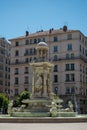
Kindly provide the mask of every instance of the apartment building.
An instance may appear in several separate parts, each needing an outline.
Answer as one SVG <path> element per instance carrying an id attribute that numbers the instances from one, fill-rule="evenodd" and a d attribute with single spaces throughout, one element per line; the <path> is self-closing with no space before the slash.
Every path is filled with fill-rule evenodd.
<path id="1" fill-rule="evenodd" d="M 17 38 L 10 39 L 11 43 L 11 53 L 10 76 L 11 74 L 10 82 L 10 86 L 12 91 L 11 93 L 11 97 L 15 98 L 20 93 L 25 90 L 31 91 L 32 79 L 32 70 L 29 64 L 29 63 L 34 62 L 37 58 L 36 51 L 36 47 L 38 43 L 42 41 L 46 43 L 49 47 L 49 49 L 48 60 L 54 64 L 54 66 L 52 74 L 52 86 L 53 92 L 57 94 L 60 97 L 64 99 L 64 106 L 67 106 L 68 101 L 71 99 L 74 105 L 74 109 L 80 113 L 87 113 L 87 39 L 81 31 L 77 30 L 71 30 L 67 29 L 67 26 L 63 26 L 65 27 L 55 30 L 53 28 L 47 31 L 42 30 L 35 33 L 31 34 L 30 35 L 28 31 L 26 31 L 25 35 Z"/>
<path id="2" fill-rule="evenodd" d="M 7 97 L 8 96 L 9 99 L 10 91 L 10 45 L 8 41 L 4 38 L 0 38 L 0 93 L 4 93 Z"/>

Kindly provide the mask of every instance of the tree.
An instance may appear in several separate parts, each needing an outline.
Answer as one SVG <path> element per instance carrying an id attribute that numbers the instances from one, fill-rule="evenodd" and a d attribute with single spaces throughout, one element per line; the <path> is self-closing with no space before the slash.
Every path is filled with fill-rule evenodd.
<path id="1" fill-rule="evenodd" d="M 8 106 L 9 100 L 8 99 L 4 94 L 0 93 L 0 110 L 3 114 L 7 113 Z"/>
<path id="2" fill-rule="evenodd" d="M 23 91 L 17 98 L 14 103 L 15 108 L 16 107 L 22 105 L 22 100 L 25 99 L 30 99 L 30 97 L 31 93 L 28 91 Z"/>

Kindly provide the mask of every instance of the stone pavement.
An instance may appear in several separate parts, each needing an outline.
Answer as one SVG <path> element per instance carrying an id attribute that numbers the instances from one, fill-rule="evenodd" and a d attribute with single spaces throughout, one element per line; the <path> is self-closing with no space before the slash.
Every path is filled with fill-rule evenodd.
<path id="1" fill-rule="evenodd" d="M 87 123 L 0 123 L 0 130 L 87 130 Z"/>

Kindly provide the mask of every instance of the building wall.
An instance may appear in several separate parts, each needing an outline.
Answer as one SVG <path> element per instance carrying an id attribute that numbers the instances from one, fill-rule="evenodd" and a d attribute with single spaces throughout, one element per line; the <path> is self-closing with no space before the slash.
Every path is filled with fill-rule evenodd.
<path id="1" fill-rule="evenodd" d="M 8 41 L 7 42 L 5 38 L 0 38 L 0 93 L 3 93 L 9 97 L 10 93 L 10 45 Z"/>
<path id="2" fill-rule="evenodd" d="M 54 67 L 55 65 L 58 67 L 55 73 L 53 67 L 52 78 L 52 88 L 55 93 L 61 96 L 65 96 L 68 97 L 69 95 L 73 95 L 73 92 L 75 95 L 84 95 L 87 96 L 87 87 L 86 89 L 87 83 L 87 39 L 80 31 L 76 30 L 67 30 L 66 32 L 61 29 L 62 30 L 52 30 L 51 33 L 48 31 L 38 32 L 34 34 L 29 34 L 28 36 L 18 37 L 20 38 L 11 39 L 11 67 L 10 65 L 11 73 L 10 72 L 11 76 L 10 82 L 11 84 L 10 86 L 13 91 L 11 94 L 11 96 L 15 97 L 16 96 L 22 92 L 22 91 L 27 90 L 31 91 L 32 87 L 32 70 L 28 63 L 32 62 L 37 56 L 36 57 L 36 53 L 34 53 L 34 49 L 39 42 L 44 40 L 48 45 L 49 47 L 49 51 L 48 58 L 50 62 L 54 63 Z M 17 77 L 19 78 L 19 82 L 18 84 L 14 84 L 15 82 L 15 78 Z M 19 72 L 18 74 L 15 74 L 15 68 L 18 68 Z M 25 73 L 25 67 L 28 67 L 28 73 Z M 16 51 L 19 51 L 19 55 L 17 56 L 15 56 Z M 19 62 L 20 63 L 15 63 L 15 62 L 18 58 Z M 29 80 L 29 82 L 27 83 L 25 83 L 25 78 L 26 76 L 26 81 Z M 29 44 L 28 41 L 26 46 L 26 40 L 29 40 Z M 55 79 L 57 81 L 54 81 L 54 77 L 59 79 Z M 80 100 L 80 96 L 78 104 L 79 104 Z M 66 71 L 66 66 L 68 67 Z M 37 39 L 37 43 L 33 43 L 36 42 Z M 18 45 L 16 45 L 17 43 L 18 41 Z M 66 76 L 67 74 L 67 78 L 66 80 Z M 73 67 L 74 65 L 74 69 Z M 73 76 L 74 74 L 74 78 Z"/>

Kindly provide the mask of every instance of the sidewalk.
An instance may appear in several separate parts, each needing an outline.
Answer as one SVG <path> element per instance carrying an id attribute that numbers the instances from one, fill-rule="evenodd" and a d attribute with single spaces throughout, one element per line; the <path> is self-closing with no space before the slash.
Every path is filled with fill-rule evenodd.
<path id="1" fill-rule="evenodd" d="M 87 123 L 0 123 L 0 130 L 87 130 Z"/>

